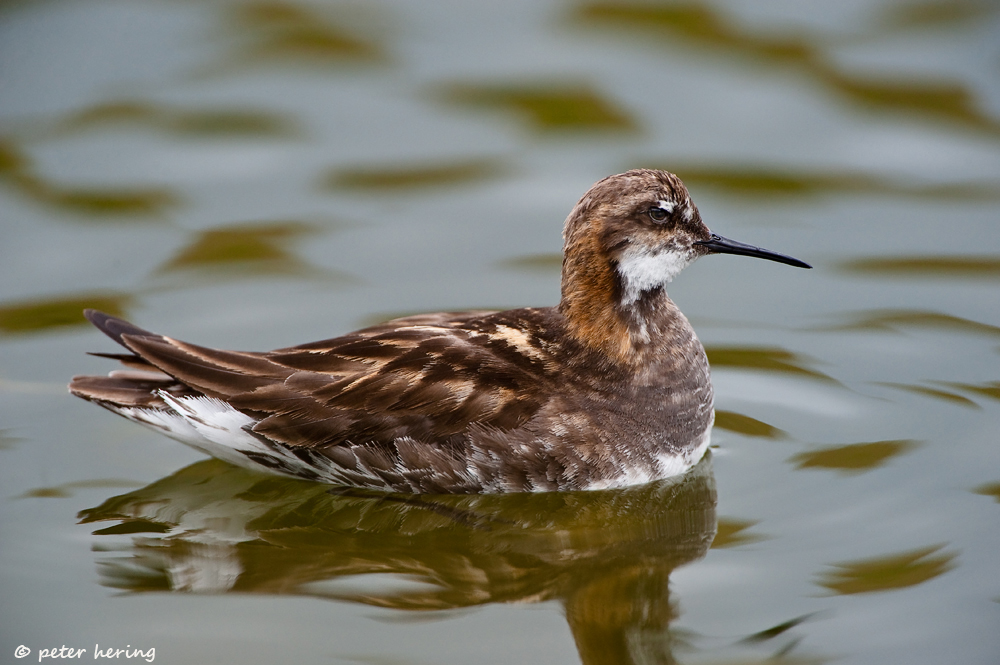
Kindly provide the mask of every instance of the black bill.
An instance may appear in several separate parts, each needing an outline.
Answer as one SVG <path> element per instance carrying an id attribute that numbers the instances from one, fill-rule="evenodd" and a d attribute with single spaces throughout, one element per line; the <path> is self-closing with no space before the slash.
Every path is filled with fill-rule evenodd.
<path id="1" fill-rule="evenodd" d="M 697 241 L 693 244 L 703 246 L 711 253 L 731 254 L 747 256 L 765 259 L 797 267 L 811 269 L 811 265 L 795 258 L 750 245 L 728 239 L 713 233 L 708 241 Z"/>

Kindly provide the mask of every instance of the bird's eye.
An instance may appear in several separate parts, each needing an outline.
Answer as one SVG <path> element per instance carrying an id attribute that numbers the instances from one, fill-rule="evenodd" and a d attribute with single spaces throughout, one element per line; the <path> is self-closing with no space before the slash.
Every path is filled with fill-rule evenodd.
<path id="1" fill-rule="evenodd" d="M 668 216 L 668 211 L 660 207 L 653 207 L 648 210 L 648 213 L 651 219 L 656 222 L 662 222 L 666 220 Z"/>

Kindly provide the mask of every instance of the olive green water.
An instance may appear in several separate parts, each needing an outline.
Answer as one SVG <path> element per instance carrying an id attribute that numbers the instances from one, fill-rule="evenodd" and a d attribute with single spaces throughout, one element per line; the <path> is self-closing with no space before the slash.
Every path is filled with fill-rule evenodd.
<path id="1" fill-rule="evenodd" d="M 0 16 L 0 662 L 38 662 L 44 648 L 124 649 L 166 663 L 997 663 L 1000 655 L 1000 10 L 991 2 L 443 2 L 287 3 L 75 0 L 2 3 Z M 591 182 L 634 166 L 665 167 L 684 178 L 712 231 L 810 261 L 812 272 L 739 257 L 708 257 L 681 274 L 670 290 L 708 347 L 718 399 L 712 454 L 686 478 L 618 492 L 498 497 L 390 497 L 256 475 L 219 463 L 65 394 L 68 377 L 111 368 L 85 351 L 114 351 L 79 315 L 83 306 L 126 315 L 144 327 L 212 347 L 267 349 L 328 337 L 406 312 L 553 304 L 557 300 L 561 221 Z"/>

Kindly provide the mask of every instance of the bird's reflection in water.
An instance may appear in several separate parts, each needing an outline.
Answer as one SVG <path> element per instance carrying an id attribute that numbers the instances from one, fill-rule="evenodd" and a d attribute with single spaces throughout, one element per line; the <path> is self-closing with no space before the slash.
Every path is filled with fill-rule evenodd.
<path id="1" fill-rule="evenodd" d="M 416 496 L 377 493 L 260 476 L 213 460 L 197 463 L 139 490 L 113 498 L 80 514 L 83 523 L 114 519 L 118 524 L 95 531 L 96 536 L 127 535 L 123 548 L 102 537 L 95 550 L 103 552 L 98 564 L 104 585 L 129 591 L 239 592 L 310 595 L 408 611 L 451 610 L 499 602 L 562 601 L 583 663 L 674 663 L 669 625 L 675 614 L 669 598 L 668 579 L 672 569 L 705 555 L 716 533 L 716 492 L 709 455 L 684 477 L 621 490 L 536 494 Z"/>

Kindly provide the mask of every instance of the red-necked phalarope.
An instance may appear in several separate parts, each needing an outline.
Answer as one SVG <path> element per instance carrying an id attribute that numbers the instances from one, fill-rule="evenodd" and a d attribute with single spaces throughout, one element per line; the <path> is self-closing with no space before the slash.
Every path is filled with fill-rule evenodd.
<path id="1" fill-rule="evenodd" d="M 558 307 L 432 314 L 401 318 L 329 340 L 262 353 L 225 351 L 201 347 L 149 332 L 101 312 L 87 311 L 90 321 L 130 353 L 106 354 L 127 366 L 105 377 L 75 376 L 69 390 L 129 419 L 157 429 L 205 453 L 242 466 L 310 480 L 406 492 L 510 492 L 617 488 L 682 474 L 705 454 L 713 421 L 713 394 L 706 355 L 690 324 L 666 293 L 666 283 L 702 254 L 723 253 L 753 256 L 809 269 L 803 261 L 711 234 L 679 178 L 658 170 L 634 170 L 600 180 L 576 203 L 565 224 L 561 300 Z"/>

